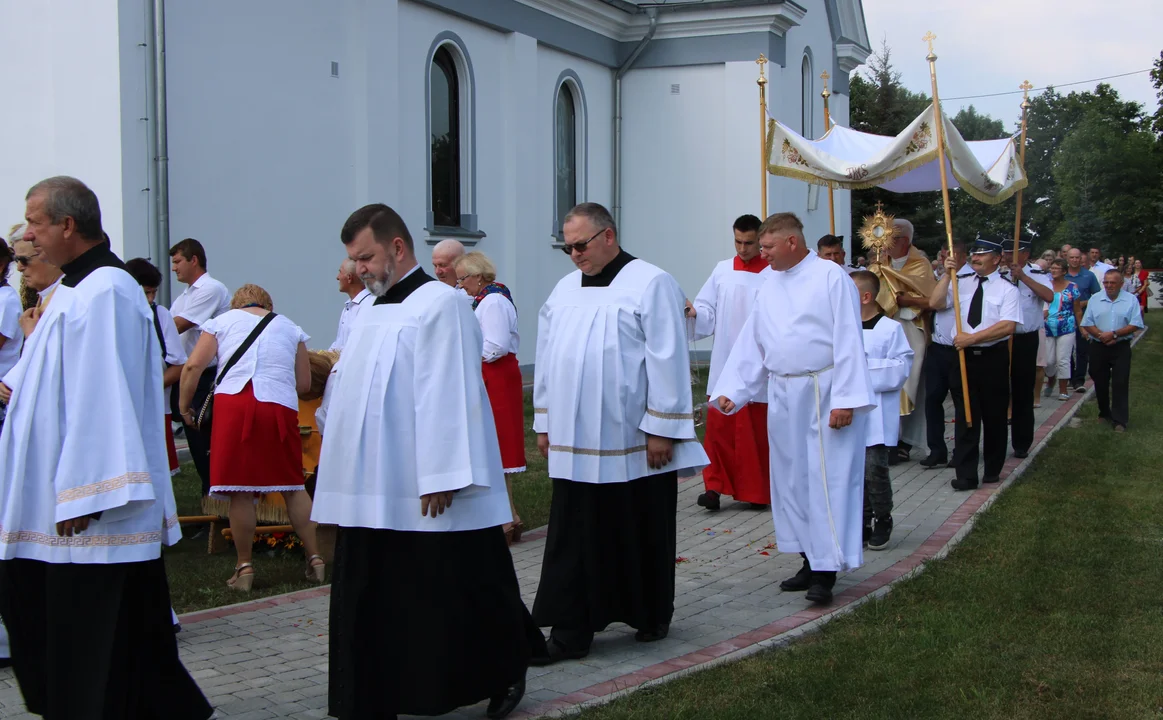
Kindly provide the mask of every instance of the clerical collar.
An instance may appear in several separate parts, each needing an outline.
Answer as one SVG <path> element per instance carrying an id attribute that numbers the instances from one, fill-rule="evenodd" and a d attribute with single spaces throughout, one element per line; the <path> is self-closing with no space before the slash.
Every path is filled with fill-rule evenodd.
<path id="1" fill-rule="evenodd" d="M 737 254 L 733 260 L 733 269 L 736 271 L 744 271 L 754 273 L 759 273 L 769 265 L 767 261 L 763 259 L 762 255 L 757 254 L 751 260 L 744 262 Z"/>
<path id="2" fill-rule="evenodd" d="M 622 269 L 636 258 L 625 251 L 620 249 L 619 254 L 604 267 L 601 271 L 594 275 L 588 275 L 582 274 L 581 287 L 608 287 Z"/>
<path id="3" fill-rule="evenodd" d="M 62 282 L 64 276 L 58 276 L 58 278 L 50 285 L 43 290 L 38 292 L 39 297 L 42 299 L 51 294 Z"/>
<path id="4" fill-rule="evenodd" d="M 418 264 L 402 278 L 389 288 L 385 294 L 377 298 L 373 305 L 390 304 L 397 304 L 402 302 L 414 291 L 426 283 L 435 280 L 426 274 Z"/>
<path id="5" fill-rule="evenodd" d="M 873 329 L 880 320 L 880 319 L 884 317 L 883 313 L 877 313 L 874 317 L 868 320 L 862 321 L 862 329 L 867 330 Z"/>
<path id="6" fill-rule="evenodd" d="M 63 265 L 61 269 L 63 273 L 62 284 L 67 287 L 75 287 L 94 271 L 103 267 L 116 267 L 124 270 L 126 266 L 112 251 L 110 245 L 103 241 L 83 253 L 72 261 Z"/>

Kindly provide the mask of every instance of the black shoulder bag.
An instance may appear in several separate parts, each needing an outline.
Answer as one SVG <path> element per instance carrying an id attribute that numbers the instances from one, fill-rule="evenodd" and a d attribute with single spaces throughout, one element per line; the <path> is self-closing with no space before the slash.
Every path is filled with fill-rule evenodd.
<path id="1" fill-rule="evenodd" d="M 207 396 L 196 415 L 195 420 L 197 429 L 206 439 L 210 438 L 213 413 L 213 402 L 217 385 L 221 383 L 229 371 L 251 346 L 257 338 L 276 316 L 274 312 L 270 312 L 260 320 L 260 321 L 221 369 Z"/>

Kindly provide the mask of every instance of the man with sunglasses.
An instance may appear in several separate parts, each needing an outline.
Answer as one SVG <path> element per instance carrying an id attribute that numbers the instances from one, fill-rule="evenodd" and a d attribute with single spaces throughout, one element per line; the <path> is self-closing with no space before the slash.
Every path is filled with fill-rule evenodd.
<path id="1" fill-rule="evenodd" d="M 757 294 L 770 270 L 767 261 L 761 256 L 757 235 L 761 222 L 755 215 L 743 215 L 736 220 L 733 227 L 736 256 L 717 264 L 692 304 L 687 303 L 687 315 L 693 322 L 693 340 L 714 336 L 708 379 L 708 390 L 715 385 L 737 336 L 751 311 Z M 738 414 L 729 416 L 717 412 L 707 415 L 704 448 L 712 462 L 703 472 L 705 492 L 698 497 L 697 504 L 711 511 L 720 510 L 720 496 L 725 494 L 740 502 L 748 502 L 755 509 L 764 509 L 770 504 L 769 453 L 767 438 L 767 405 L 765 401 L 751 403 Z"/>
<path id="2" fill-rule="evenodd" d="M 621 250 L 614 221 L 604 206 L 585 202 L 567 213 L 563 227 L 564 248 L 578 270 L 560 280 L 539 313 L 534 395 L 534 430 L 554 484 L 548 538 L 533 616 L 539 627 L 553 626 L 546 654 L 533 657 L 532 664 L 541 665 L 587 656 L 594 633 L 617 621 L 635 627 L 639 643 L 666 638 L 674 608 L 677 471 L 706 466 L 708 458 L 696 439 L 684 316 L 684 293 L 671 275 Z"/>

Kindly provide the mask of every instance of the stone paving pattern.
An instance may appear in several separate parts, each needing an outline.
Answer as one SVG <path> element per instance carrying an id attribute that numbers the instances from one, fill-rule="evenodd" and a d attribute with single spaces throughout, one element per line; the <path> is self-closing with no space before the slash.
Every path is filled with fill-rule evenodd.
<path id="1" fill-rule="evenodd" d="M 892 468 L 895 508 L 893 541 L 887 551 L 865 553 L 865 566 L 839 576 L 833 606 L 814 609 L 800 593 L 781 593 L 777 584 L 800 568 L 800 556 L 779 554 L 774 546 L 771 513 L 724 499 L 723 510 L 711 514 L 694 503 L 702 488 L 700 476 L 679 482 L 678 544 L 675 613 L 668 639 L 653 643 L 635 643 L 632 629 L 618 624 L 596 637 L 589 657 L 544 668 L 529 668 L 526 697 L 512 718 L 531 718 L 574 707 L 733 654 L 750 651 L 830 615 L 898 579 L 943 550 L 1000 486 L 985 486 L 974 492 L 955 492 L 948 486 L 954 472 L 945 468 L 926 470 L 916 463 L 924 456 L 918 449 L 912 461 Z M 329 588 L 324 587 L 183 616 L 179 644 L 183 660 L 221 717 L 233 720 L 263 720 L 269 718 L 313 719 L 326 717 Z M 524 599 L 531 608 L 539 579 L 545 530 L 530 532 L 512 551 Z M 1075 393 L 1067 403 L 1045 398 L 1037 414 L 1036 448 L 1057 427 L 1064 423 L 1086 396 Z M 0 670 L 0 718 L 29 718 L 10 669 Z M 449 718 L 483 718 L 483 704 L 443 716 Z M 1003 479 L 1020 466 L 1019 461 L 1010 457 Z M 946 425 L 951 448 L 952 423 Z"/>

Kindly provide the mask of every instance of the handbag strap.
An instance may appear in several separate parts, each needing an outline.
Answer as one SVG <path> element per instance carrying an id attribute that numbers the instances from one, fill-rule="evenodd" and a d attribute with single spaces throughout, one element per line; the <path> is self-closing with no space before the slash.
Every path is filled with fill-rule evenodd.
<path id="1" fill-rule="evenodd" d="M 161 345 L 163 362 L 169 367 L 169 364 L 165 362 L 168 352 L 160 320 L 156 303 L 150 303 L 153 316 L 153 322 L 157 336 Z"/>
<path id="2" fill-rule="evenodd" d="M 216 379 L 214 385 L 215 387 L 220 384 L 228 372 L 251 346 L 262 332 L 273 320 L 277 314 L 273 312 L 269 312 L 259 322 L 225 364 Z"/>

